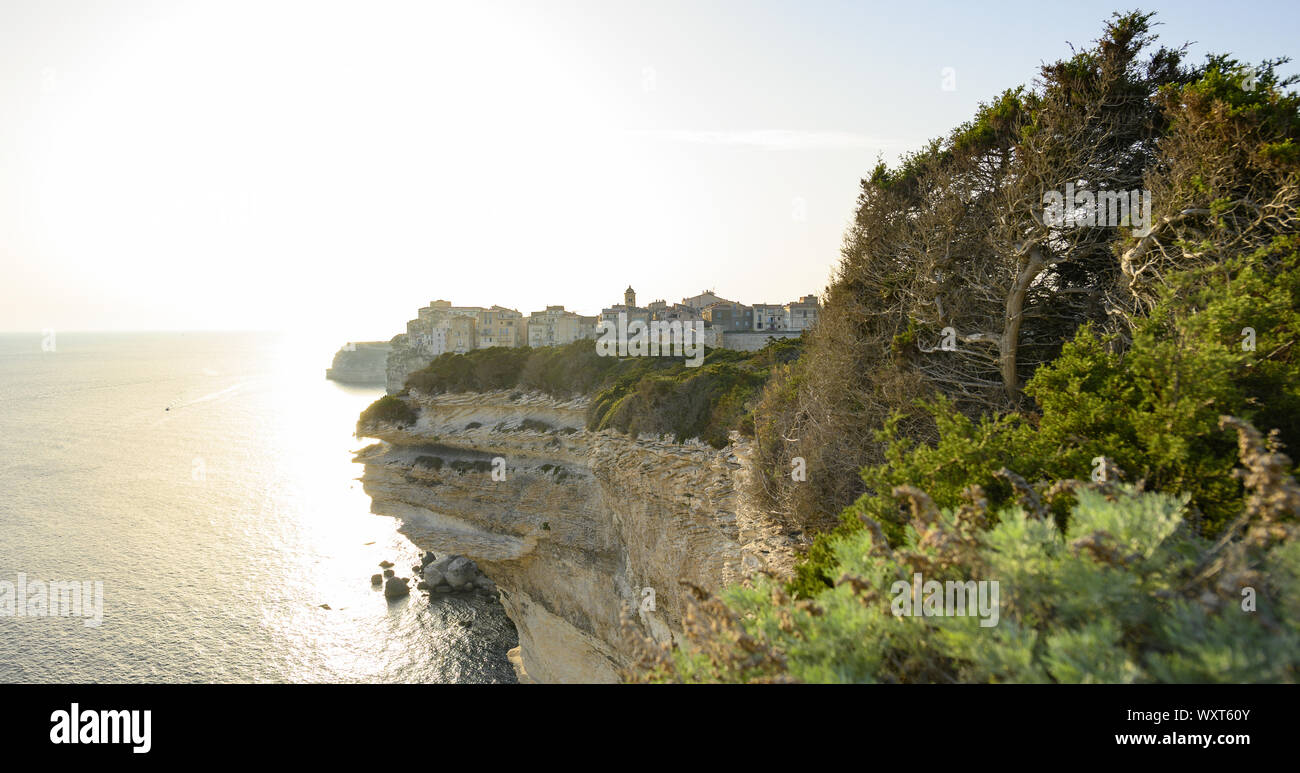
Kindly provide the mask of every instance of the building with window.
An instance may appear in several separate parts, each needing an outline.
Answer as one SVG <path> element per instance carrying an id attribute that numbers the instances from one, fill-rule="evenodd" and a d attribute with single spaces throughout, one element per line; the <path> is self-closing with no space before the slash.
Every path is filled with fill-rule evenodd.
<path id="1" fill-rule="evenodd" d="M 797 301 L 789 303 L 784 306 L 786 330 L 803 331 L 812 328 L 819 316 L 820 306 L 816 295 L 811 294 L 802 297 Z"/>
<path id="2" fill-rule="evenodd" d="M 753 309 L 740 303 L 725 301 L 711 304 L 702 310 L 703 319 L 707 325 L 722 332 L 741 331 L 749 331 L 753 329 Z"/>
<path id="3" fill-rule="evenodd" d="M 594 338 L 596 334 L 596 318 L 581 316 L 574 312 L 565 310 L 563 305 L 545 307 L 544 311 L 532 312 L 527 321 L 527 340 L 530 347 L 556 346 L 563 345 L 585 338 Z"/>
<path id="4" fill-rule="evenodd" d="M 753 304 L 753 329 L 757 331 L 774 331 L 787 329 L 786 316 L 786 310 L 784 306 L 776 304 L 764 304 Z"/>
<path id="5" fill-rule="evenodd" d="M 636 319 L 646 324 L 652 319 L 652 313 L 650 309 L 636 306 L 635 290 L 630 286 L 624 292 L 624 303 L 611 306 L 603 309 L 599 317 L 599 321 L 607 321 L 618 324 L 620 315 L 625 315 L 627 325 Z"/>
<path id="6" fill-rule="evenodd" d="M 526 323 L 521 312 L 494 304 L 490 309 L 483 310 L 477 314 L 477 348 L 504 347 L 519 347 L 527 345 Z"/>
<path id="7" fill-rule="evenodd" d="M 717 295 L 712 290 L 704 290 L 699 295 L 681 299 L 681 304 L 693 308 L 700 310 L 717 303 L 735 303 Z"/>

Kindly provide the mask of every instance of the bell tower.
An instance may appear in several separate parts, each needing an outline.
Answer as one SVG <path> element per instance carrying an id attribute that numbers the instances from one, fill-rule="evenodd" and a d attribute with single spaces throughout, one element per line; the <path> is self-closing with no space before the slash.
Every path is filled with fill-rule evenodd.
<path id="1" fill-rule="evenodd" d="M 630 308 L 635 308 L 635 290 L 629 285 L 624 294 L 625 305 Z"/>

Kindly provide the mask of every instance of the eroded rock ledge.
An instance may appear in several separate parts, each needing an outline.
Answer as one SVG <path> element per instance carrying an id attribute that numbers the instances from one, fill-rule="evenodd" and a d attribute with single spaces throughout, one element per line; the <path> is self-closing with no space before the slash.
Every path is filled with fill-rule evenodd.
<path id="1" fill-rule="evenodd" d="M 503 605 L 518 629 L 520 648 L 510 654 L 522 682 L 612 682 L 630 657 L 620 628 L 620 611 L 627 607 L 646 633 L 663 642 L 679 635 L 684 599 L 681 579 L 711 590 L 739 580 L 761 568 L 787 575 L 793 560 L 793 541 L 763 514 L 740 501 L 746 446 L 738 437 L 726 448 L 585 430 L 586 399 L 560 401 L 538 393 L 503 392 L 415 395 L 405 398 L 419 414 L 416 425 L 404 428 L 384 423 L 359 426 L 359 434 L 381 440 L 358 454 L 366 469 L 362 481 L 375 513 L 401 518 L 401 531 L 421 549 L 469 556 L 498 587 Z"/>

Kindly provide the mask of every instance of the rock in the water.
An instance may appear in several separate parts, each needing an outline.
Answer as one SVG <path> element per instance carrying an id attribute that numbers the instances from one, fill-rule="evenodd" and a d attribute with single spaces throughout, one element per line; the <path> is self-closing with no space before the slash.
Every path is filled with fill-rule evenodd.
<path id="1" fill-rule="evenodd" d="M 423 555 L 421 562 L 421 566 L 422 568 L 432 563 L 437 559 L 436 555 L 432 552 L 426 551 Z"/>
<path id="2" fill-rule="evenodd" d="M 478 573 L 476 564 L 472 560 L 459 555 L 448 564 L 443 573 L 448 584 L 456 588 L 462 588 L 472 583 L 477 579 Z"/>
<path id="3" fill-rule="evenodd" d="M 431 586 L 435 586 L 444 583 L 444 577 L 442 573 L 436 566 L 430 565 L 425 568 L 423 572 L 424 581 Z"/>
<path id="4" fill-rule="evenodd" d="M 384 578 L 382 574 L 374 574 L 371 578 L 371 582 L 372 586 L 377 586 L 382 585 Z"/>
<path id="5" fill-rule="evenodd" d="M 409 595 L 408 579 L 404 578 L 390 577 L 384 587 L 384 594 L 387 599 L 396 599 Z"/>
<path id="6" fill-rule="evenodd" d="M 422 580 L 417 583 L 416 590 L 426 591 L 430 591 L 430 586 L 426 581 Z"/>
<path id="7" fill-rule="evenodd" d="M 390 569 L 385 569 L 382 575 L 386 578 L 391 578 L 395 576 L 394 570 Z"/>
<path id="8" fill-rule="evenodd" d="M 384 569 L 388 569 L 394 566 L 394 563 L 386 560 L 379 562 L 379 566 Z"/>

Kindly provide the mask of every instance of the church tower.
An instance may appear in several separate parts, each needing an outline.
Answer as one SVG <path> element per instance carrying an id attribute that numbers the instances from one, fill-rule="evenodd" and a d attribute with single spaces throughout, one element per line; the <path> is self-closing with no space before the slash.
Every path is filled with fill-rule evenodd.
<path id="1" fill-rule="evenodd" d="M 635 299 L 635 290 L 629 285 L 625 292 L 624 298 L 625 304 L 628 308 L 636 308 Z"/>

